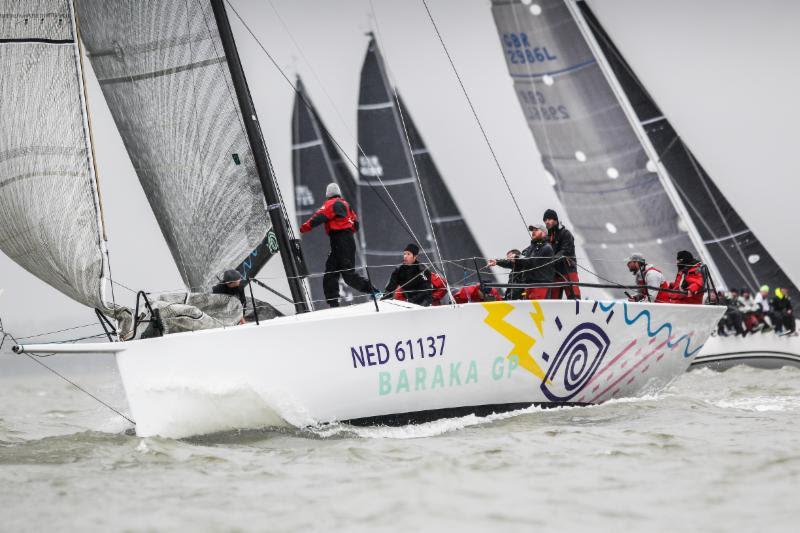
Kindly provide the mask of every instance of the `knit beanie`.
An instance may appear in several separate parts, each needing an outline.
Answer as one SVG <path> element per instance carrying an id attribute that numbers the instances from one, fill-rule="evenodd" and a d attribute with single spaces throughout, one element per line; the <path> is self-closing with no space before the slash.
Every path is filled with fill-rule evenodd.
<path id="1" fill-rule="evenodd" d="M 341 190 L 338 184 L 334 182 L 331 183 L 326 186 L 326 198 L 330 198 L 336 196 L 341 196 Z"/>
<path id="2" fill-rule="evenodd" d="M 413 243 L 409 243 L 404 249 L 404 251 L 408 251 L 409 252 L 413 255 L 415 256 L 419 255 L 420 249 L 417 245 Z"/>
<path id="3" fill-rule="evenodd" d="M 543 221 L 550 219 L 553 219 L 557 221 L 559 220 L 556 211 L 552 209 L 547 209 L 544 213 L 543 217 Z"/>

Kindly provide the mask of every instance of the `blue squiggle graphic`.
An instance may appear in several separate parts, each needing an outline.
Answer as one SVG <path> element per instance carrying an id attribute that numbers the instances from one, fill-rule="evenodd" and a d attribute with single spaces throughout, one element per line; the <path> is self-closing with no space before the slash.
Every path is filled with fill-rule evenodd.
<path id="1" fill-rule="evenodd" d="M 649 310 L 645 309 L 640 312 L 630 320 L 628 313 L 628 307 L 626 302 L 623 303 L 624 309 L 624 317 L 626 324 L 631 325 L 638 321 L 642 316 L 646 316 L 647 324 L 647 335 L 652 338 L 659 334 L 662 330 L 666 329 L 668 334 L 667 345 L 670 349 L 685 339 L 686 343 L 684 350 L 684 358 L 690 357 L 702 349 L 703 344 L 691 351 L 689 350 L 691 341 L 690 336 L 685 334 L 674 342 L 670 341 L 672 334 L 672 324 L 668 322 L 664 323 L 654 331 L 651 329 L 651 316 Z"/>
<path id="2" fill-rule="evenodd" d="M 603 301 L 599 301 L 597 302 L 600 308 L 603 312 L 607 312 L 611 310 L 615 305 L 617 301 L 612 301 L 607 303 L 601 302 Z"/>

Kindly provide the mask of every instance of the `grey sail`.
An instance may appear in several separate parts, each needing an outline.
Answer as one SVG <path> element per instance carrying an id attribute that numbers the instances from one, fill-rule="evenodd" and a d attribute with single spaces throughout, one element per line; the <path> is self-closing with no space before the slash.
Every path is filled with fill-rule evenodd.
<path id="1" fill-rule="evenodd" d="M 255 167 L 214 16 L 208 1 L 178 2 L 167 0 L 81 0 L 79 10 L 83 37 L 96 75 L 142 186 L 184 281 L 191 290 L 203 290 L 214 284 L 221 270 L 238 267 L 251 277 L 277 250 L 277 244 L 265 207 L 264 196 Z"/>
<path id="2" fill-rule="evenodd" d="M 23 268 L 76 301 L 101 310 L 107 309 L 104 297 L 104 243 L 98 191 L 89 134 L 78 45 L 71 0 L 29 0 L 24 2 L 4 0 L 0 2 L 0 172 L 0 249 Z"/>
<path id="3" fill-rule="evenodd" d="M 624 258 L 634 250 L 643 253 L 648 261 L 666 268 L 674 264 L 676 250 L 686 249 L 697 253 L 685 222 L 681 218 L 637 135 L 570 12 L 563 0 L 544 0 L 526 4 L 517 0 L 492 0 L 492 11 L 507 64 L 520 103 L 547 171 L 552 175 L 555 189 L 597 274 L 603 278 L 615 280 L 626 274 Z"/>
<path id="4" fill-rule="evenodd" d="M 738 288 L 747 287 L 755 292 L 762 283 L 774 287 L 789 288 L 796 293 L 795 285 L 726 198 L 678 135 L 674 128 L 624 58 L 587 4 L 581 0 L 578 5 L 586 21 L 616 77 L 633 107 L 639 120 L 667 170 L 719 271 L 726 286 Z"/>
<path id="5" fill-rule="evenodd" d="M 422 249 L 421 256 L 425 262 L 439 263 L 439 259 L 434 252 L 432 229 L 428 221 L 411 154 L 392 87 L 389 82 L 384 63 L 374 38 L 370 41 L 361 72 L 358 112 L 358 142 L 362 152 L 357 153 L 359 169 L 357 206 L 362 223 L 362 248 L 366 263 L 379 284 L 389 277 L 390 269 L 375 267 L 399 262 L 404 247 L 410 242 L 418 242 Z"/>
<path id="6" fill-rule="evenodd" d="M 298 78 L 292 121 L 292 154 L 296 217 L 298 227 L 313 214 L 316 209 L 325 201 L 325 193 L 327 185 L 332 182 L 339 183 L 344 198 L 353 204 L 352 207 L 357 211 L 355 203 L 357 198 L 355 181 L 339 151 L 336 147 L 316 111 L 301 80 Z M 303 235 L 303 250 L 306 262 L 312 272 L 319 273 L 323 272 L 329 249 L 327 236 L 321 228 Z M 325 298 L 322 286 L 322 278 L 317 275 L 308 279 L 314 302 L 324 302 Z M 352 299 L 352 290 L 345 286 L 340 288 L 345 300 Z M 359 257 L 355 262 L 360 266 Z"/>
<path id="7" fill-rule="evenodd" d="M 427 201 L 433 229 L 438 240 L 439 251 L 445 264 L 444 271 L 449 282 L 455 284 L 475 283 L 475 259 L 484 257 L 467 223 L 440 174 L 430 153 L 403 102 L 402 98 L 398 98 L 412 153 L 415 161 L 423 192 Z M 481 265 L 484 259 L 479 259 Z"/>

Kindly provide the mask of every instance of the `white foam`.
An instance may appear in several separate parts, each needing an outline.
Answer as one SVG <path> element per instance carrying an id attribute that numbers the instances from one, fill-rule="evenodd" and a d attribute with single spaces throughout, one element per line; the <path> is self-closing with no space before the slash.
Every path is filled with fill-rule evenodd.
<path id="1" fill-rule="evenodd" d="M 800 406 L 800 400 L 795 397 L 778 396 L 780 397 L 756 397 L 713 401 L 708 403 L 715 406 L 726 409 L 735 409 L 754 412 L 777 412 L 797 410 Z"/>

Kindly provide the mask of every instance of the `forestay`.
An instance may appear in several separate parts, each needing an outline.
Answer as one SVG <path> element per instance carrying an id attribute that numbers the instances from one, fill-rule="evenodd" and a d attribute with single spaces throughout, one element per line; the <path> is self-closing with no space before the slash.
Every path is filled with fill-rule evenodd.
<path id="1" fill-rule="evenodd" d="M 578 5 L 603 53 L 632 106 L 641 124 L 655 148 L 701 237 L 723 279 L 717 282 L 735 288 L 748 287 L 755 292 L 761 284 L 797 290 L 794 284 L 726 198 L 678 135 L 674 128 L 620 52 L 586 3 L 581 0 Z"/>
<path id="2" fill-rule="evenodd" d="M 220 271 L 240 265 L 246 275 L 254 275 L 277 248 L 265 207 L 264 197 L 253 160 L 212 10 L 207 0 L 180 1 L 164 0 L 84 0 L 79 3 L 80 22 L 88 53 L 108 104 L 147 197 L 185 283 L 192 290 L 204 290 L 215 284 Z"/>
<path id="3" fill-rule="evenodd" d="M 91 307 L 107 310 L 104 298 L 104 243 L 98 191 L 89 134 L 78 45 L 71 0 L 0 0 L 0 136 L 0 249 L 23 268 L 76 301 Z"/>
<path id="4" fill-rule="evenodd" d="M 522 108 L 555 189 L 597 273 L 603 278 L 618 279 L 625 274 L 624 258 L 634 250 L 643 253 L 649 261 L 665 268 L 674 264 L 676 251 L 684 249 L 696 252 L 685 225 L 665 189 L 653 163 L 649 159 L 631 124 L 563 0 L 541 0 L 534 3 L 515 0 L 492 0 L 492 9 L 504 55 Z"/>

